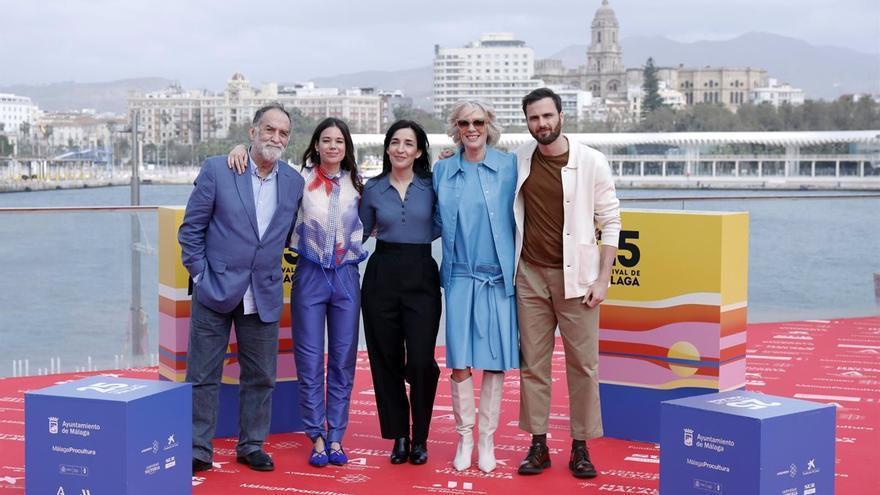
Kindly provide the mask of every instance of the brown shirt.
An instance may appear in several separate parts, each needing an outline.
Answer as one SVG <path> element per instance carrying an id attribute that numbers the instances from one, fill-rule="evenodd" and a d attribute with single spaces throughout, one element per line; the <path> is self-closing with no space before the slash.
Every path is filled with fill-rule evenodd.
<path id="1" fill-rule="evenodd" d="M 563 226 L 564 218 L 561 170 L 568 162 L 569 155 L 568 151 L 560 155 L 546 157 L 537 148 L 533 154 L 529 176 L 522 187 L 525 212 L 522 257 L 530 263 L 548 268 L 563 268 Z"/>

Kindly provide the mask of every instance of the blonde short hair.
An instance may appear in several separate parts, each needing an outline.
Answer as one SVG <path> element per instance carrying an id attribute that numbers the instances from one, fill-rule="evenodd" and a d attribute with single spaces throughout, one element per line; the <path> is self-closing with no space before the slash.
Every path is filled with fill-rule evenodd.
<path id="1" fill-rule="evenodd" d="M 461 100 L 452 107 L 448 120 L 447 135 L 451 137 L 457 146 L 461 143 L 460 131 L 456 123 L 469 108 L 481 110 L 485 114 L 486 118 L 487 145 L 495 145 L 500 139 L 502 130 L 496 122 L 496 114 L 491 105 L 485 102 L 476 100 Z"/>

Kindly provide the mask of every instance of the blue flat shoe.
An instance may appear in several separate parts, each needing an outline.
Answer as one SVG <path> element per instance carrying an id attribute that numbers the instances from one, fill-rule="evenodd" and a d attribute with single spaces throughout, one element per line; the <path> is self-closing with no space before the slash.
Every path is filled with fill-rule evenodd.
<path id="1" fill-rule="evenodd" d="M 344 451 L 341 445 L 338 450 L 336 449 L 330 448 L 327 456 L 330 464 L 341 466 L 347 464 L 348 458 Z"/>
<path id="2" fill-rule="evenodd" d="M 308 461 L 311 466 L 318 467 L 323 467 L 327 465 L 329 461 L 327 451 L 323 450 L 319 452 L 313 448 Z"/>

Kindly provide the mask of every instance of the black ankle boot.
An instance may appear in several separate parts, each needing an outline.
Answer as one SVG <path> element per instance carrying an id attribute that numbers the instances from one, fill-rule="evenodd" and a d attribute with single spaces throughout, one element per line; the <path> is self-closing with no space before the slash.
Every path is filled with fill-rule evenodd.
<path id="1" fill-rule="evenodd" d="M 411 451 L 409 459 L 411 464 L 417 465 L 421 465 L 426 463 L 428 459 L 427 447 L 425 442 L 413 442 Z"/>
<path id="2" fill-rule="evenodd" d="M 394 440 L 394 444 L 391 452 L 390 459 L 392 464 L 401 464 L 408 461 L 410 450 L 410 443 L 408 437 L 402 437 Z"/>

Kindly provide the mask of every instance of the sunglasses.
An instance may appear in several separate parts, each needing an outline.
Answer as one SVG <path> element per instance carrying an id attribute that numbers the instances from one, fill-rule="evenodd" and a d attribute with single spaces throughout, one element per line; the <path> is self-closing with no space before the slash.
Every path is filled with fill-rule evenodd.
<path id="1" fill-rule="evenodd" d="M 472 124 L 475 129 L 479 130 L 484 128 L 486 123 L 485 120 L 481 120 L 476 120 L 471 121 L 465 120 L 458 120 L 457 123 L 458 128 L 463 130 L 469 128 Z"/>

